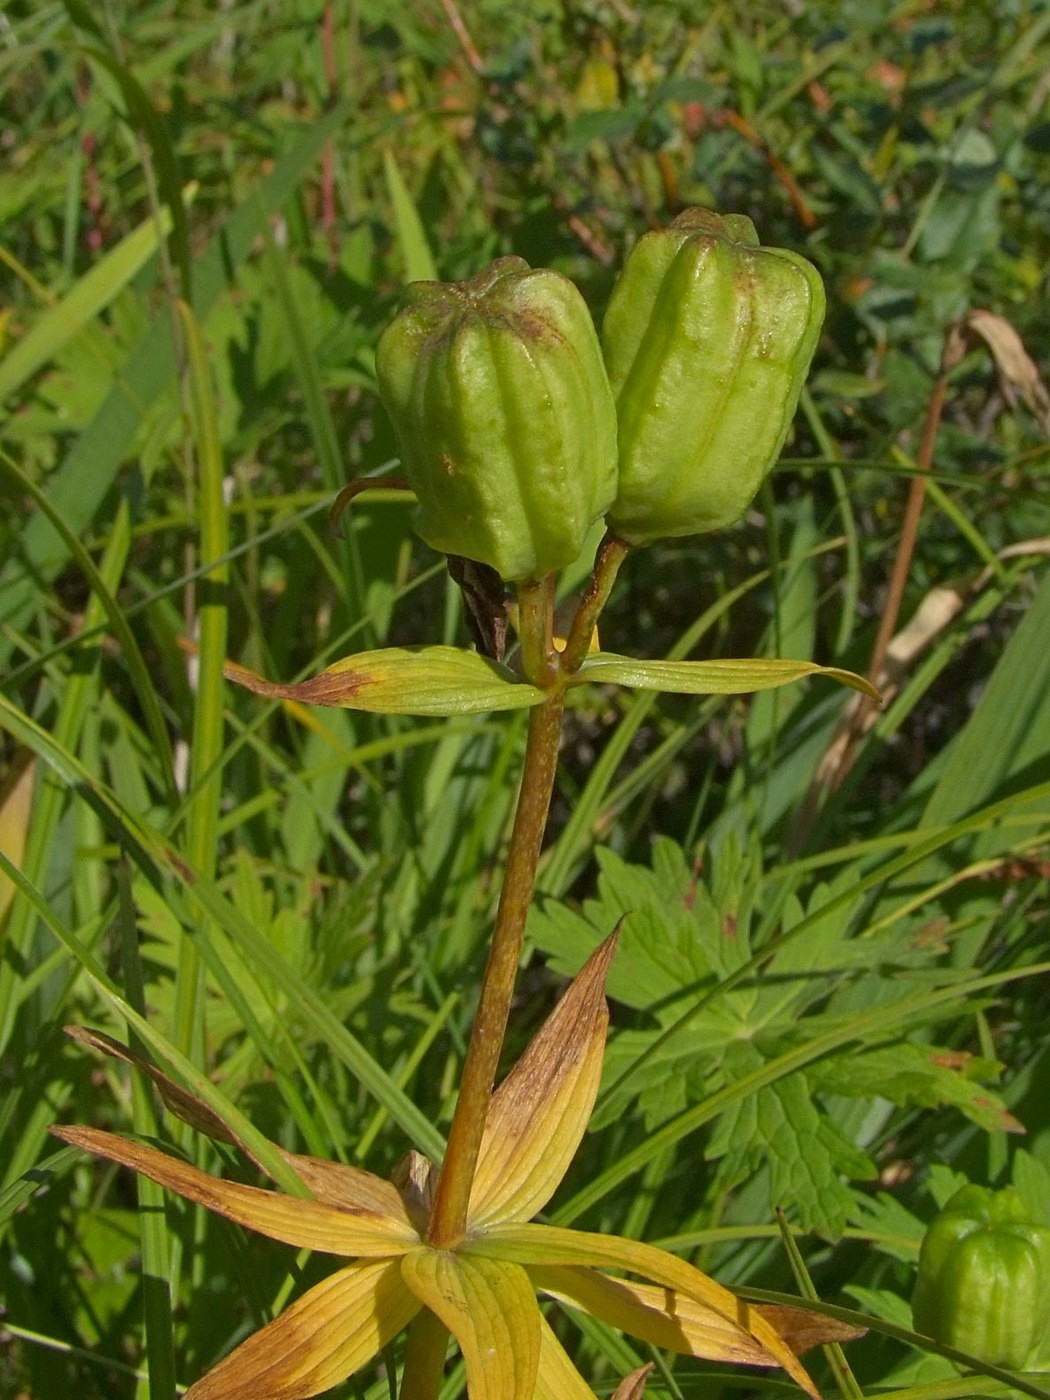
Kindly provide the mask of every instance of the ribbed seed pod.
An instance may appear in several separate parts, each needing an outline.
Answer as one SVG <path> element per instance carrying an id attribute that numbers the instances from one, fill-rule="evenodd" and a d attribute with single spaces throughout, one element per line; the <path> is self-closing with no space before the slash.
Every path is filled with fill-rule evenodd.
<path id="1" fill-rule="evenodd" d="M 917 1282 L 912 1302 L 915 1329 L 990 1363 L 1022 1370 L 1044 1354 L 1050 1341 L 1050 1228 L 1034 1221 L 1014 1187 L 997 1191 L 969 1184 L 956 1192 L 929 1226 L 921 1246 Z"/>
<path id="2" fill-rule="evenodd" d="M 678 217 L 669 228 L 645 234 L 632 251 L 610 301 L 601 339 L 617 409 L 620 476 L 609 524 L 624 538 L 634 544 L 717 529 L 740 518 L 780 454 L 818 338 L 825 308 L 824 288 L 815 267 L 791 251 L 761 248 L 751 219 L 692 208 Z"/>
<path id="3" fill-rule="evenodd" d="M 418 499 L 417 531 L 433 548 L 490 565 L 507 581 L 533 580 L 577 560 L 590 525 L 606 511 L 616 492 L 615 411 L 594 326 L 581 295 L 570 281 L 554 271 L 531 269 L 521 257 L 505 257 L 470 279 L 458 283 L 416 282 L 406 288 L 406 304 L 378 341 L 376 366 L 381 398 L 393 422 L 405 471 Z"/>

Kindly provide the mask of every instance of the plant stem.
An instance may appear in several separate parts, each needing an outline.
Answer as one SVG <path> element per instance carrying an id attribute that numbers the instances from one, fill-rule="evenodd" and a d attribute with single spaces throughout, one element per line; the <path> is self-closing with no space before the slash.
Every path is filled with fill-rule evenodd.
<path id="1" fill-rule="evenodd" d="M 448 1330 L 432 1312 L 424 1308 L 410 1325 L 398 1400 L 438 1400 L 444 1377 L 444 1366 L 448 1343 Z"/>
<path id="2" fill-rule="evenodd" d="M 522 669 L 526 679 L 534 685 L 549 690 L 557 679 L 559 670 L 557 656 L 553 643 L 554 577 L 550 575 L 543 580 L 518 585 L 518 624 Z"/>
<path id="3" fill-rule="evenodd" d="M 577 609 L 561 659 L 561 668 L 564 674 L 571 675 L 579 669 L 590 648 L 597 620 L 610 595 L 620 567 L 631 547 L 610 530 L 605 536 L 600 546 L 590 584 Z"/>
<path id="4" fill-rule="evenodd" d="M 438 1248 L 452 1247 L 464 1234 L 469 1196 L 515 986 L 521 947 L 555 778 L 564 699 L 559 691 L 531 710 L 522 778 L 508 856 L 488 960 L 444 1160 L 439 1175 L 428 1232 L 429 1243 Z"/>

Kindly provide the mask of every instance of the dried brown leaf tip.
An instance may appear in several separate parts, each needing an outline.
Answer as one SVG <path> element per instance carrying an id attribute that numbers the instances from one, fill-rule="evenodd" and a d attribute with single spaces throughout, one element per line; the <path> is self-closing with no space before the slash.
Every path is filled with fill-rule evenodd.
<path id="1" fill-rule="evenodd" d="M 612 1400 L 643 1400 L 646 1382 L 654 1367 L 654 1363 L 647 1363 L 628 1374 L 613 1393 Z"/>

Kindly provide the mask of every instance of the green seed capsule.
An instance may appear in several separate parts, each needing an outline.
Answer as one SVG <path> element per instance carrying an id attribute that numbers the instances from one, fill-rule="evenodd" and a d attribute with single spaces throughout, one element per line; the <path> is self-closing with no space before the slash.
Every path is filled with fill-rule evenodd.
<path id="1" fill-rule="evenodd" d="M 714 530 L 740 518 L 781 452 L 817 342 L 825 308 L 824 288 L 815 267 L 793 252 L 760 247 L 753 223 L 745 216 L 690 209 L 678 217 L 669 228 L 644 235 L 631 252 L 608 308 L 601 338 L 618 417 L 620 481 L 609 524 L 632 544 Z"/>
<path id="2" fill-rule="evenodd" d="M 929 1226 L 921 1246 L 917 1281 L 912 1303 L 915 1329 L 990 1363 L 1014 1369 L 1024 1369 L 1044 1350 L 1050 1330 L 1050 1229 L 1032 1221 L 1018 1193 L 1012 1187 L 998 1192 L 970 1184 L 956 1193 Z"/>
<path id="3" fill-rule="evenodd" d="M 489 565 L 506 581 L 533 580 L 577 560 L 590 525 L 606 511 L 616 492 L 615 412 L 596 333 L 585 303 L 573 284 L 557 272 L 531 269 L 521 257 L 505 257 L 471 279 L 458 283 L 416 282 L 407 287 L 407 304 L 382 334 L 375 357 L 380 394 L 393 422 L 405 471 L 419 501 L 417 531 L 433 548 Z"/>

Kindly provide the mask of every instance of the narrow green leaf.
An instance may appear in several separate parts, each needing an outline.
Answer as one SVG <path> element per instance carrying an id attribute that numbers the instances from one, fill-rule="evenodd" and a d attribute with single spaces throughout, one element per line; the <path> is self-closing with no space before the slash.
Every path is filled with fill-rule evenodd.
<path id="1" fill-rule="evenodd" d="M 227 515 L 223 493 L 224 460 L 215 413 L 215 390 L 200 329 L 189 305 L 181 300 L 177 305 L 184 339 L 192 416 L 195 503 L 200 535 L 200 555 L 207 565 L 198 594 L 198 662 L 190 757 L 190 788 L 186 819 L 186 855 L 193 866 L 211 877 L 217 866 L 219 807 L 222 794 L 223 750 L 223 660 L 226 652 L 228 563 L 224 562 L 228 544 Z M 204 1042 L 203 981 L 196 941 L 186 938 L 180 941 L 176 996 L 175 1039 L 187 1055 Z"/>
<path id="2" fill-rule="evenodd" d="M 819 1297 L 803 1257 L 782 1210 L 777 1209 L 777 1218 L 783 1244 L 801 1295 L 810 1301 L 819 1301 Z M 857 1382 L 841 1347 L 838 1343 L 826 1343 L 823 1349 L 835 1376 L 843 1400 L 863 1400 L 863 1391 Z"/>
<path id="3" fill-rule="evenodd" d="M 949 756 L 923 813 L 923 825 L 932 826 L 950 822 L 993 798 L 1008 783 L 1027 773 L 1036 773 L 1045 760 L 1050 724 L 1050 649 L 1045 642 L 1050 633 L 1050 575 L 1047 575 L 1006 647 L 968 724 L 952 743 Z M 976 844 L 978 853 L 992 848 L 988 837 Z"/>
<path id="4" fill-rule="evenodd" d="M 191 298 L 193 267 L 190 250 L 189 229 L 177 157 L 170 132 L 170 124 L 161 117 L 141 84 L 128 67 L 106 48 L 85 45 L 83 51 L 87 57 L 105 69 L 117 83 L 127 108 L 128 119 L 149 144 L 155 166 L 158 191 L 171 219 L 170 250 L 179 271 L 181 294 L 186 299 Z"/>
<path id="5" fill-rule="evenodd" d="M 170 800 L 177 800 L 171 743 L 148 667 L 123 610 L 88 551 L 54 506 L 47 493 L 30 480 L 7 454 L 0 451 L 0 467 L 10 475 L 20 489 L 35 502 L 42 516 L 48 520 L 68 548 L 69 554 L 90 586 L 98 604 L 104 612 L 110 629 L 121 648 L 161 769 L 161 777 Z M 127 522 L 122 513 L 113 524 L 111 536 L 121 538 L 127 533 Z"/>
<path id="6" fill-rule="evenodd" d="M 809 661 L 786 659 L 757 659 L 693 661 L 640 660 L 610 653 L 595 653 L 585 660 L 580 670 L 570 681 L 570 686 L 591 682 L 616 684 L 636 689 L 695 695 L 744 694 L 773 689 L 812 676 L 825 676 L 878 699 L 878 692 L 862 677 L 841 668 L 820 666 Z"/>
<path id="7" fill-rule="evenodd" d="M 160 228 L 155 220 L 146 221 L 123 239 L 80 278 L 65 297 L 48 307 L 0 362 L 0 403 L 16 390 L 38 369 L 52 360 L 62 348 L 94 316 L 107 307 L 156 251 L 159 237 L 170 231 L 172 218 L 166 208 L 160 212 Z M 28 277 L 7 250 L 0 248 L 0 259 L 13 272 Z M 191 199 L 195 186 L 186 191 L 187 200 Z"/>
<path id="8" fill-rule="evenodd" d="M 383 154 L 385 178 L 393 207 L 398 239 L 405 262 L 406 280 L 438 280 L 439 274 L 416 206 L 410 194 L 394 155 L 389 148 L 385 148 Z"/>

